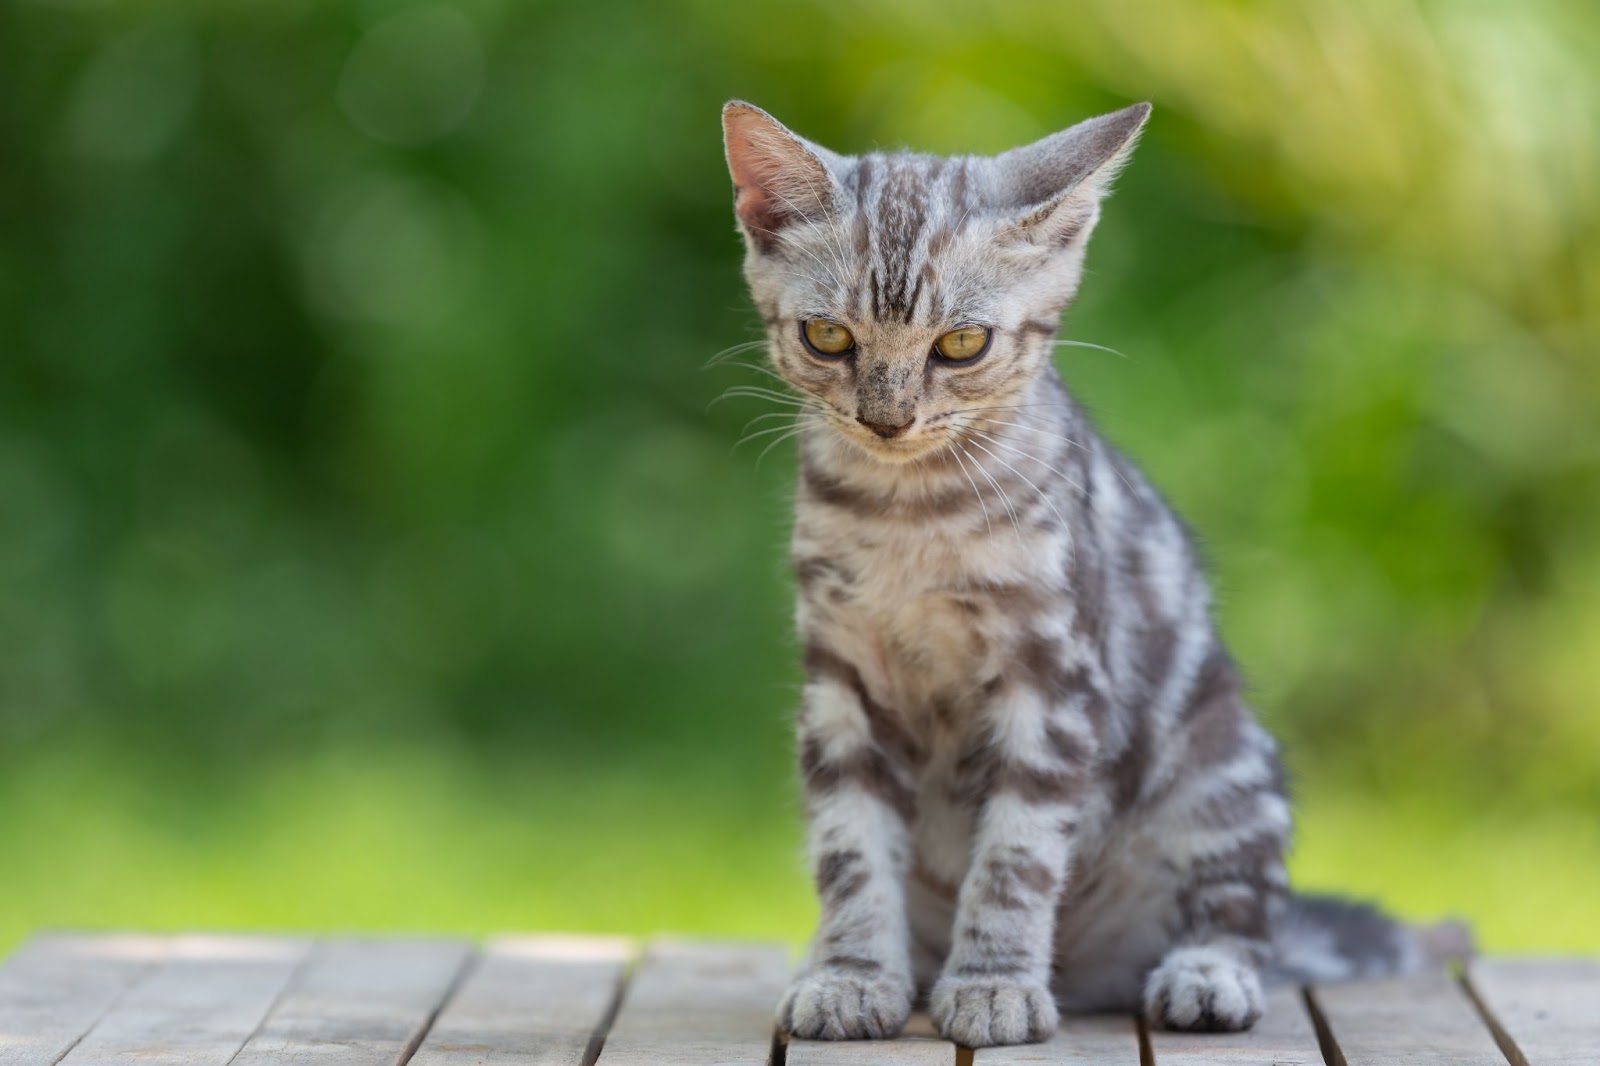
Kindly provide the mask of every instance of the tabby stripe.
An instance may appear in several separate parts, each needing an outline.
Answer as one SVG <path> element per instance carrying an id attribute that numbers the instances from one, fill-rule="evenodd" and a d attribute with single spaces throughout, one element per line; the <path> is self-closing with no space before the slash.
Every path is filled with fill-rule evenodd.
<path id="1" fill-rule="evenodd" d="M 822 644 L 813 641 L 806 644 L 804 666 L 808 676 L 814 679 L 831 678 L 844 684 L 855 695 L 866 717 L 872 738 L 885 752 L 905 762 L 920 763 L 925 755 L 920 741 L 903 727 L 900 715 L 879 703 L 870 695 L 860 671 L 852 664 Z"/>
<path id="2" fill-rule="evenodd" d="M 889 496 L 849 485 L 842 480 L 821 472 L 808 462 L 801 469 L 801 483 L 812 501 L 862 517 L 883 518 L 919 522 L 956 517 L 972 517 L 973 503 L 971 487 L 964 482 L 943 493 L 922 497 Z"/>
<path id="3" fill-rule="evenodd" d="M 906 324 L 910 325 L 913 319 L 914 310 L 928 273 L 926 265 L 916 279 L 915 286 L 904 306 L 902 320 Z"/>
<path id="4" fill-rule="evenodd" d="M 870 876 L 863 854 L 860 850 L 850 849 L 825 852 L 818 861 L 816 879 L 819 896 L 826 904 L 837 905 L 854 896 L 868 883 Z"/>
<path id="5" fill-rule="evenodd" d="M 909 821 L 915 814 L 914 791 L 900 780 L 886 755 L 875 747 L 862 748 L 843 758 L 830 760 L 826 757 L 822 740 L 808 736 L 802 743 L 800 757 L 801 771 L 808 790 L 818 793 L 834 792 L 846 784 L 853 784 L 881 800 L 904 820 Z"/>

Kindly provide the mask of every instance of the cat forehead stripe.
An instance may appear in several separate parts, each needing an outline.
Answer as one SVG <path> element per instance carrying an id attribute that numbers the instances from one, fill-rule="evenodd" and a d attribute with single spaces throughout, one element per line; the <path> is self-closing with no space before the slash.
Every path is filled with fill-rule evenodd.
<path id="1" fill-rule="evenodd" d="M 970 160 L 905 154 L 873 154 L 858 159 L 843 180 L 852 193 L 854 217 L 849 223 L 859 267 L 854 304 L 857 316 L 911 325 L 922 303 L 935 307 L 934 290 L 939 275 L 935 260 L 948 246 L 970 213 Z"/>

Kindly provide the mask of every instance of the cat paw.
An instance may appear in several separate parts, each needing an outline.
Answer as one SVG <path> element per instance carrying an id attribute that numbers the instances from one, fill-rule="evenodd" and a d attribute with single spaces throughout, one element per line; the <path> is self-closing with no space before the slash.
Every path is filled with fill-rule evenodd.
<path id="1" fill-rule="evenodd" d="M 801 974 L 792 983 L 779 1009 L 778 1019 L 781 1026 L 794 1037 L 808 1039 L 877 1039 L 893 1037 L 901 1032 L 910 1014 L 913 988 L 909 979 L 823 967 Z"/>
<path id="2" fill-rule="evenodd" d="M 1261 1017 L 1263 1003 L 1262 987 L 1257 972 L 1228 952 L 1215 948 L 1193 947 L 1174 950 L 1147 977 L 1144 992 L 1145 1014 L 1152 1023 L 1172 1030 L 1230 1032 L 1248 1029 Z"/>
<path id="3" fill-rule="evenodd" d="M 1054 1033 L 1059 1019 L 1058 1009 L 1046 984 L 1013 978 L 985 977 L 943 977 L 935 985 L 930 996 L 929 1008 L 935 1026 L 944 1037 L 968 1048 L 1041 1042 Z"/>

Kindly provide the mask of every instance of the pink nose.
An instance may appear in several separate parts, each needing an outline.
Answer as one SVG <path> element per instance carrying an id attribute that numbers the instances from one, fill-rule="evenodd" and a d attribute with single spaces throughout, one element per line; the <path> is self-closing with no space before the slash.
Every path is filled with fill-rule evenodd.
<path id="1" fill-rule="evenodd" d="M 915 421 L 915 415 L 898 425 L 892 425 L 874 422 L 858 416 L 857 421 L 882 438 L 888 439 L 896 437 L 907 431 Z"/>

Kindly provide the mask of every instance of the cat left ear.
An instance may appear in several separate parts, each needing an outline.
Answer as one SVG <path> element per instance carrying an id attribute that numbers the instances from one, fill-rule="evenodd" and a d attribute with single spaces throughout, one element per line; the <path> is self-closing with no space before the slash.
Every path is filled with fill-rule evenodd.
<path id="1" fill-rule="evenodd" d="M 1098 217 L 1099 203 L 1109 191 L 1111 182 L 1128 159 L 1151 112 L 1150 103 L 1139 103 L 1127 108 L 1090 119 L 1024 147 L 1009 151 L 993 159 L 1005 205 L 1021 214 L 1014 228 L 1015 235 L 1042 244 L 1065 246 L 1084 241 Z"/>
<path id="2" fill-rule="evenodd" d="M 770 250 L 785 227 L 826 216 L 832 209 L 839 189 L 827 163 L 832 154 L 800 138 L 759 108 L 738 100 L 724 106 L 723 121 L 727 159 L 735 190 L 735 212 L 748 237 L 764 250 Z"/>

